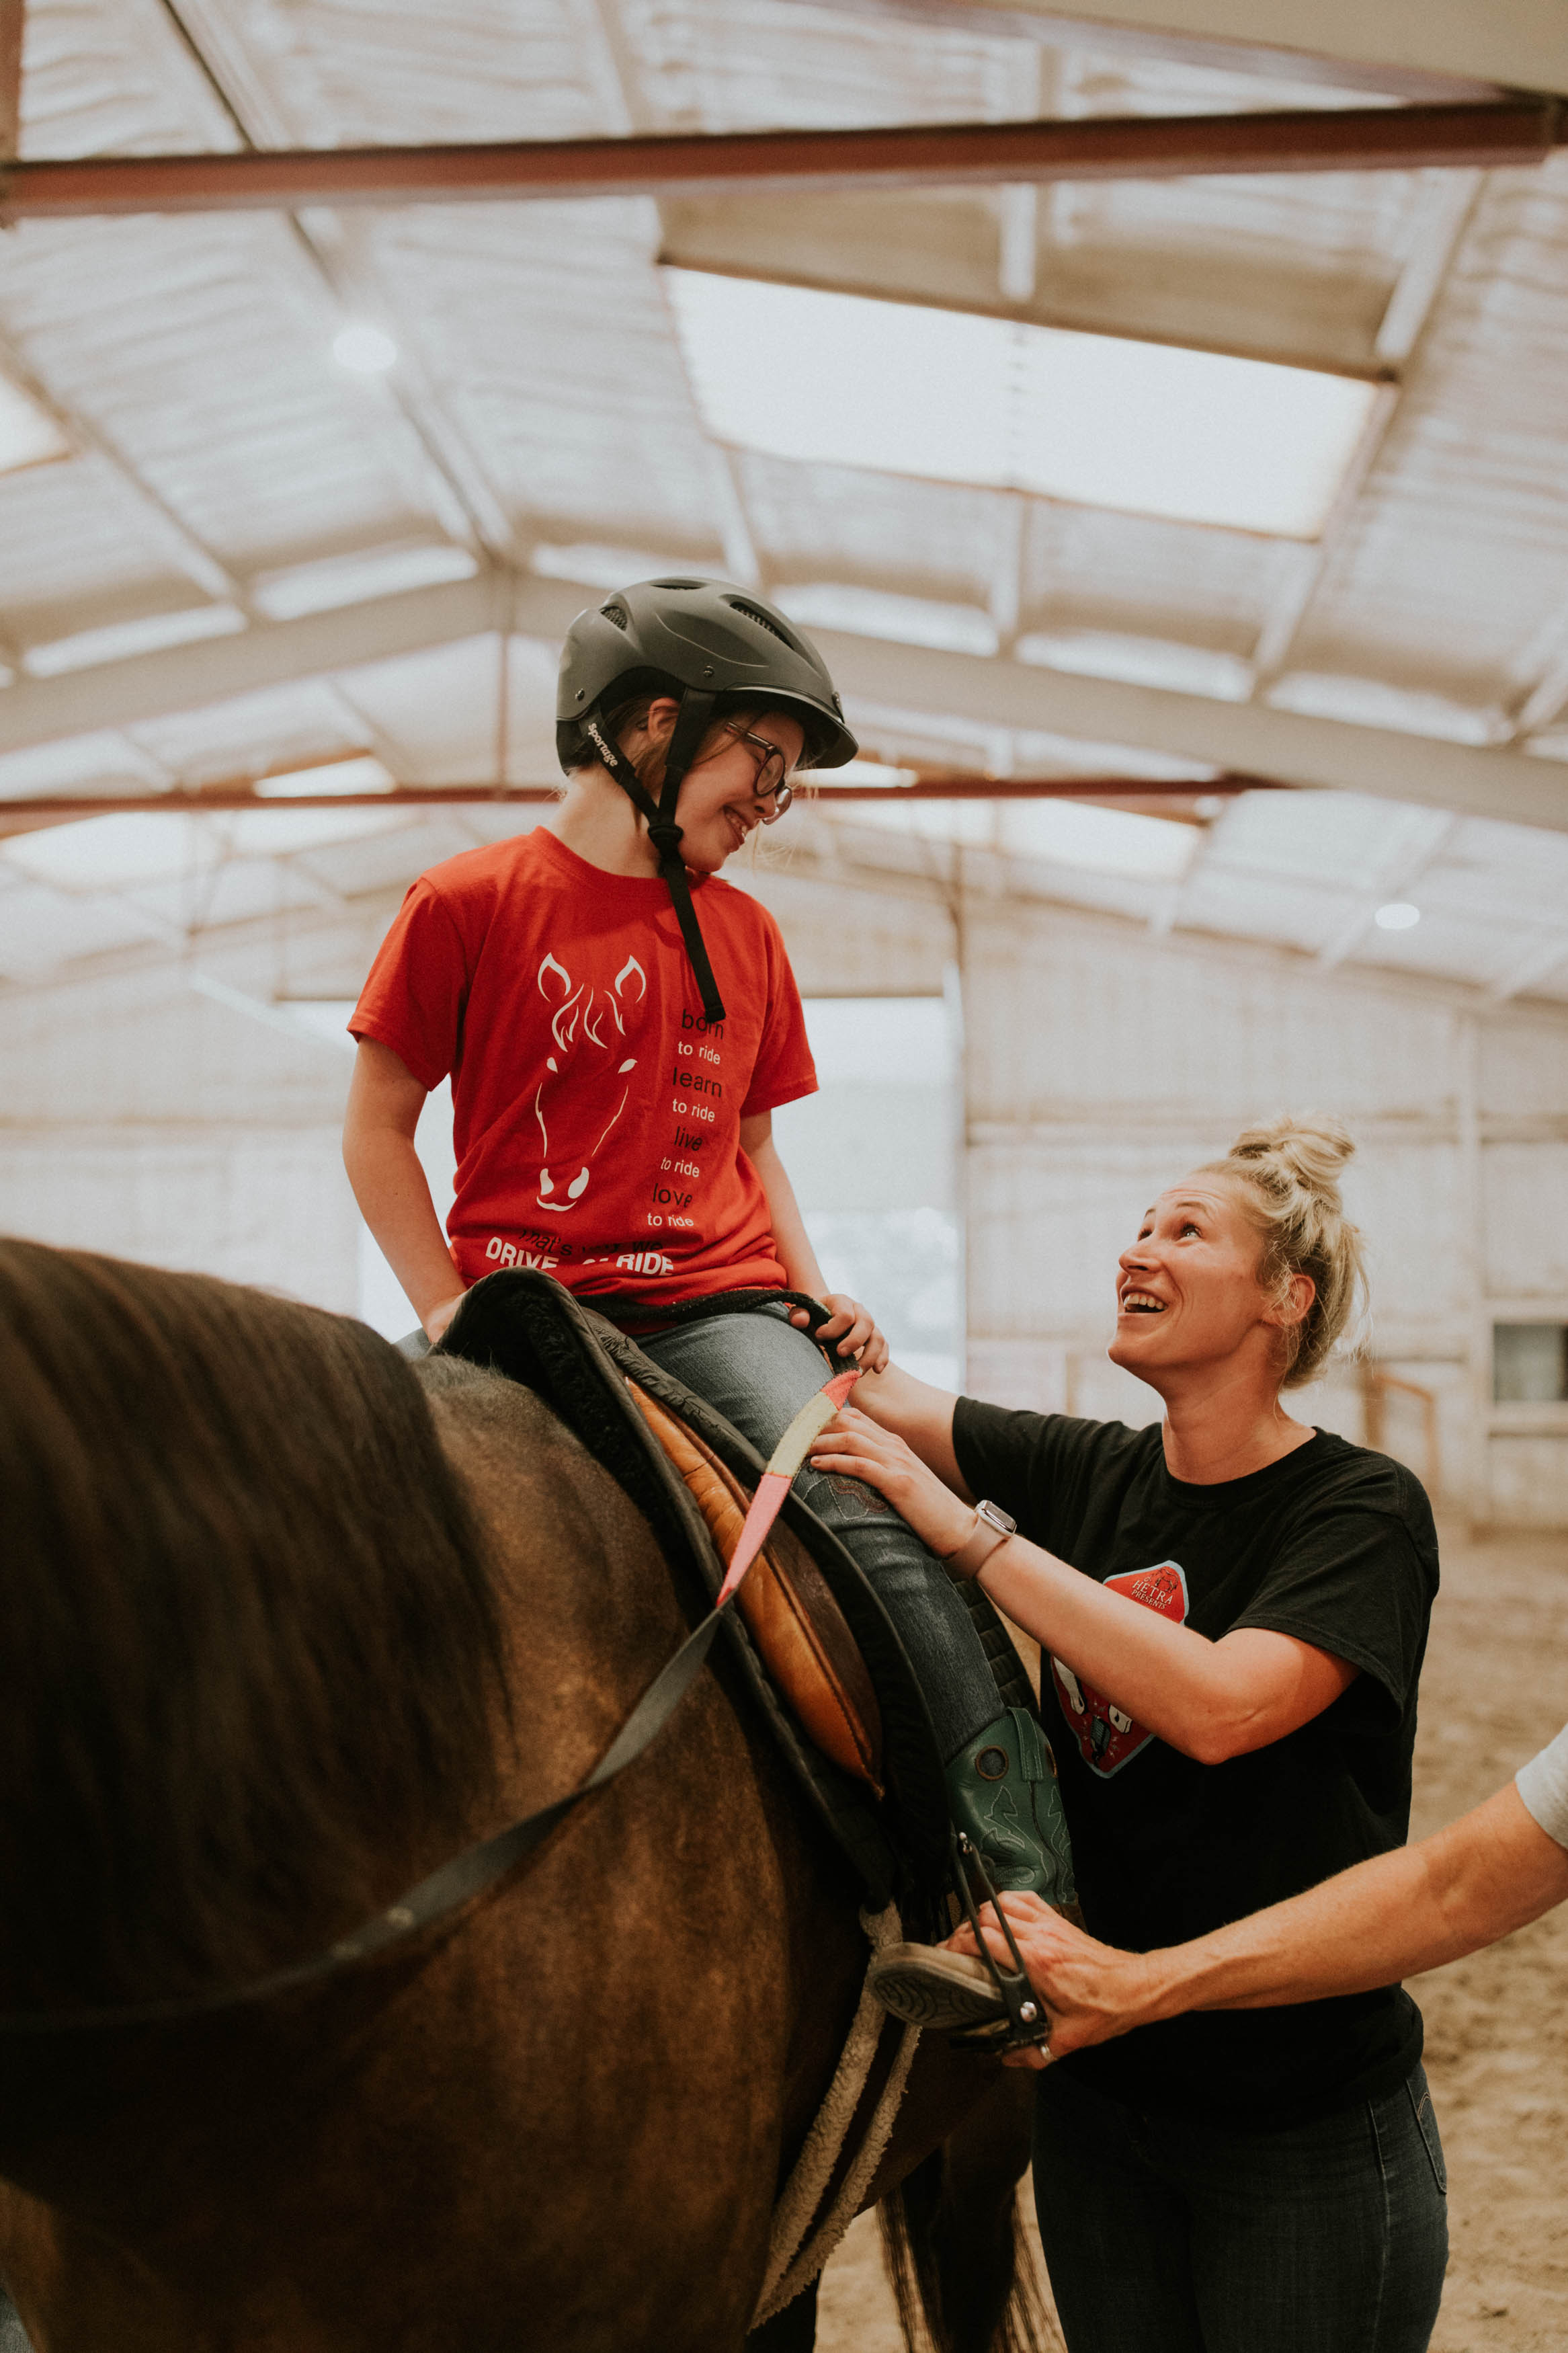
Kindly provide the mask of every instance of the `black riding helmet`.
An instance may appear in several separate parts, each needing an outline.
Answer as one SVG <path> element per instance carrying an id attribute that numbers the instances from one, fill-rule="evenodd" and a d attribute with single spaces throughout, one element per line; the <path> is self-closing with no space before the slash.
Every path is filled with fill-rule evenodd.
<path id="1" fill-rule="evenodd" d="M 835 768 L 853 758 L 858 749 L 826 666 L 812 642 L 772 604 L 749 590 L 712 579 L 671 578 L 635 584 L 577 616 L 568 630 L 561 663 L 556 730 L 557 754 L 567 772 L 592 759 L 602 764 L 644 817 L 671 896 L 709 1021 L 725 1016 L 693 908 L 675 811 L 681 785 L 720 704 L 744 702 L 788 712 L 804 728 L 807 765 Z M 607 703 L 645 691 L 673 695 L 681 706 L 667 753 L 659 801 L 656 804 L 599 720 Z"/>

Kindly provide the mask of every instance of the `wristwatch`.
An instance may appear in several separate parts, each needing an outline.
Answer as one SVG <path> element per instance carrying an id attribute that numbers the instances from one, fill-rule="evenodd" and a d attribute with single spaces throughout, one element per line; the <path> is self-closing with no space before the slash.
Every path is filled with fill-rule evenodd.
<path id="1" fill-rule="evenodd" d="M 973 1525 L 967 1535 L 954 1550 L 942 1556 L 947 1572 L 955 1581 L 973 1580 L 991 1556 L 1016 1532 L 1017 1521 L 994 1502 L 983 1499 L 976 1504 Z"/>

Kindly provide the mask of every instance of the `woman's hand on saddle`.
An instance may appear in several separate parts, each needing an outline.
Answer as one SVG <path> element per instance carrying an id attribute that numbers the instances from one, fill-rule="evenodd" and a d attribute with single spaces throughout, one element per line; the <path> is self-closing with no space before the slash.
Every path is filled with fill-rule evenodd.
<path id="1" fill-rule="evenodd" d="M 818 1343 L 835 1346 L 841 1355 L 854 1357 L 864 1373 L 882 1372 L 889 1361 L 889 1345 L 869 1311 L 847 1294 L 826 1293 L 821 1303 L 831 1311 L 828 1322 L 819 1325 L 814 1336 Z M 808 1327 L 810 1318 L 805 1309 L 795 1309 L 789 1320 L 801 1328 Z"/>
<path id="2" fill-rule="evenodd" d="M 952 1552 L 962 1545 L 974 1525 L 974 1514 L 901 1439 L 851 1406 L 846 1406 L 826 1425 L 811 1452 L 813 1469 L 860 1480 L 884 1495 L 924 1543 L 938 1555 Z"/>
<path id="3" fill-rule="evenodd" d="M 453 1319 L 466 1294 L 461 1291 L 454 1296 L 439 1303 L 420 1318 L 427 1339 L 433 1346 L 441 1339 Z"/>
<path id="4" fill-rule="evenodd" d="M 1010 2053 L 1004 2064 L 1039 2069 L 1072 2052 L 1112 2038 L 1146 2021 L 1155 1983 L 1152 1957 L 1121 1951 L 1099 1943 L 1032 1893 L 1003 1893 L 1000 1898 L 1027 1974 L 1051 2021 L 1048 2049 Z M 1011 1968 L 1011 1955 L 986 1905 L 980 1914 L 985 1941 L 994 1959 Z M 973 1930 L 966 1922 L 947 1941 L 948 1949 L 974 1958 L 979 1951 Z"/>

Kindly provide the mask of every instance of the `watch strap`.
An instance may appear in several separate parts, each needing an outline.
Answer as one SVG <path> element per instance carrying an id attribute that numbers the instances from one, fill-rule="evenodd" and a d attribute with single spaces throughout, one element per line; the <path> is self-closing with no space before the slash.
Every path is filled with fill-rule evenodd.
<path id="1" fill-rule="evenodd" d="M 997 1527 L 993 1522 L 977 1513 L 974 1525 L 970 1534 L 955 1550 L 943 1557 L 943 1567 L 955 1581 L 973 1581 L 996 1549 L 1008 1541 L 1015 1531 Z"/>

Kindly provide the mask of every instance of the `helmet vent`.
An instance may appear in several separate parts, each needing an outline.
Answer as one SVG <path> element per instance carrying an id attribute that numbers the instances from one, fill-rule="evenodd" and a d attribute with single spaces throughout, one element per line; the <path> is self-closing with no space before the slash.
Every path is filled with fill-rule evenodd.
<path id="1" fill-rule="evenodd" d="M 708 581 L 686 578 L 668 578 L 655 581 L 648 585 L 659 589 L 691 592 L 700 590 L 710 586 Z"/>
<path id="2" fill-rule="evenodd" d="M 731 596 L 724 600 L 729 607 L 768 633 L 794 651 L 798 650 L 784 631 L 767 615 L 753 606 L 739 598 Z"/>
<path id="3" fill-rule="evenodd" d="M 600 608 L 602 615 L 622 631 L 626 632 L 628 627 L 628 617 L 624 607 L 611 601 Z"/>

